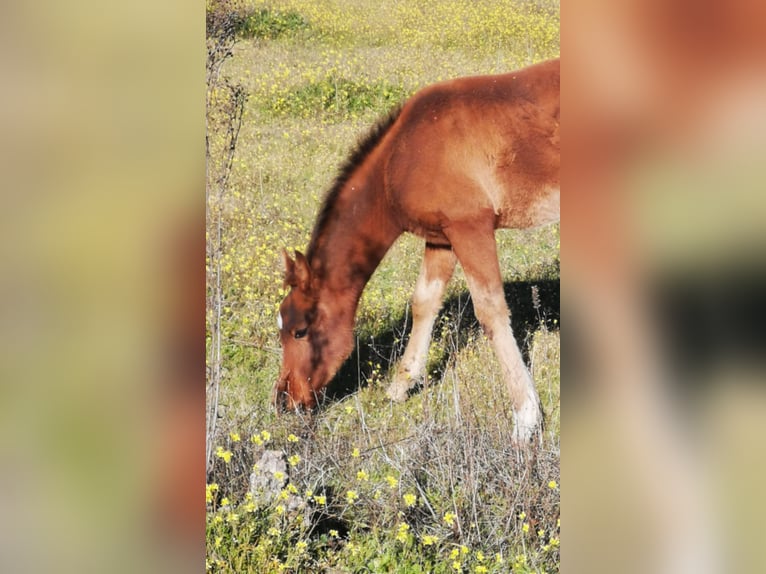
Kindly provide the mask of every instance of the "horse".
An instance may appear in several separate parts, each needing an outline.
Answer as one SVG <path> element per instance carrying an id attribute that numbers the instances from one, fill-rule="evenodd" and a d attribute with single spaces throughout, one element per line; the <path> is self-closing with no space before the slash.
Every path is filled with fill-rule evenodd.
<path id="1" fill-rule="evenodd" d="M 290 289 L 279 307 L 278 325 L 283 357 L 279 376 L 273 388 L 272 402 L 277 409 L 314 409 L 325 388 L 354 348 L 353 329 L 356 309 L 364 287 L 392 244 L 407 231 L 425 239 L 425 255 L 411 302 L 413 323 L 410 338 L 387 394 L 394 401 L 404 401 L 415 385 L 422 379 L 433 325 L 457 261 L 464 271 L 478 321 L 499 359 L 514 415 L 513 440 L 524 444 L 541 435 L 542 409 L 533 381 L 512 333 L 497 254 L 495 230 L 501 228 L 527 229 L 555 222 L 560 219 L 560 138 L 560 60 L 556 59 L 505 74 L 459 78 L 425 87 L 381 120 L 361 139 L 339 172 L 320 209 L 305 255 L 296 250 L 292 258 L 284 249 L 284 287 Z"/>

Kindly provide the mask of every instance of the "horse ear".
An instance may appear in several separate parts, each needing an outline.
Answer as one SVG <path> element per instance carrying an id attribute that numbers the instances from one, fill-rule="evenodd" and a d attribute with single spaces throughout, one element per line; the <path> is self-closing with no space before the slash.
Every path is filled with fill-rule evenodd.
<path id="1" fill-rule="evenodd" d="M 284 279 L 284 285 L 287 286 L 295 287 L 297 284 L 295 269 L 296 265 L 294 260 L 288 255 L 287 251 L 283 247 L 282 254 L 285 268 Z"/>
<path id="2" fill-rule="evenodd" d="M 296 281 L 296 286 L 303 291 L 307 293 L 310 289 L 311 281 L 311 272 L 309 264 L 305 256 L 300 252 L 296 250 L 295 254 L 294 273 Z"/>

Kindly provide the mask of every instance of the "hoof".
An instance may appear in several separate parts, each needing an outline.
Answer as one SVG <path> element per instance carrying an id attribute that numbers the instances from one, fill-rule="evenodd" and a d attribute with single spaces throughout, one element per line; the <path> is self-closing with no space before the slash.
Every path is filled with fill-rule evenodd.
<path id="1" fill-rule="evenodd" d="M 525 406 L 518 410 L 514 410 L 514 427 L 512 439 L 518 447 L 531 446 L 542 443 L 542 414 L 540 406 L 537 401 L 529 401 Z"/>
<path id="2" fill-rule="evenodd" d="M 542 444 L 542 431 L 540 426 L 529 427 L 516 424 L 514 427 L 512 438 L 513 444 L 518 448 L 528 448 L 540 445 Z"/>
<path id="3" fill-rule="evenodd" d="M 394 402 L 403 402 L 407 399 L 409 390 L 408 386 L 397 383 L 392 383 L 386 391 L 387 396 Z"/>

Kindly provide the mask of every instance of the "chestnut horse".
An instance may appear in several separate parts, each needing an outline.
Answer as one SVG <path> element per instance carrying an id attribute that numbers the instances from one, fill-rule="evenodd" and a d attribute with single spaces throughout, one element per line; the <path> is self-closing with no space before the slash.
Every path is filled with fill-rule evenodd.
<path id="1" fill-rule="evenodd" d="M 479 322 L 494 347 L 508 387 L 515 420 L 514 438 L 526 442 L 541 430 L 542 416 L 539 397 L 511 330 L 493 232 L 499 228 L 529 228 L 559 221 L 559 171 L 560 63 L 556 59 L 503 75 L 462 78 L 423 88 L 378 125 L 358 144 L 329 191 L 314 228 L 306 255 L 296 252 L 294 260 L 285 252 L 285 285 L 292 287 L 281 305 L 278 320 L 284 362 L 272 398 L 277 407 L 312 409 L 326 386 L 353 349 L 354 314 L 364 287 L 393 242 L 406 230 L 425 239 L 425 256 L 412 300 L 413 327 L 409 342 L 387 395 L 400 402 L 423 375 L 432 327 L 457 260 L 462 264 Z"/>

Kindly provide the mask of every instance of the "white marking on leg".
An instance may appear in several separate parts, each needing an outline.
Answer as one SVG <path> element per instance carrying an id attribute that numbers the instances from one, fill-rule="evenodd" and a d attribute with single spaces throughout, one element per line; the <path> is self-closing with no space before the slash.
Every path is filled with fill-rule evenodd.
<path id="1" fill-rule="evenodd" d="M 279 330 L 281 331 L 283 327 L 283 320 L 281 314 L 282 313 L 278 313 L 277 318 L 277 325 Z"/>
<path id="2" fill-rule="evenodd" d="M 441 304 L 441 300 L 446 284 L 441 278 L 427 280 L 421 273 L 413 297 L 413 326 L 408 344 L 394 380 L 387 391 L 388 397 L 395 401 L 402 401 L 406 399 L 408 391 L 423 377 L 434 322 Z"/>
<path id="3" fill-rule="evenodd" d="M 513 335 L 504 299 L 498 302 L 497 295 L 487 294 L 478 298 L 477 315 L 486 328 L 491 340 L 509 390 L 515 423 L 513 437 L 518 444 L 528 443 L 541 429 L 542 417 L 540 402 L 533 380 L 524 362 L 518 345 Z"/>
<path id="4" fill-rule="evenodd" d="M 527 441 L 541 430 L 542 416 L 539 399 L 530 374 L 525 365 L 511 329 L 508 310 L 505 300 L 493 228 L 487 222 L 474 224 L 455 224 L 445 232 L 464 269 L 474 304 L 476 315 L 492 342 L 508 386 L 515 419 L 514 438 L 517 442 Z"/>

